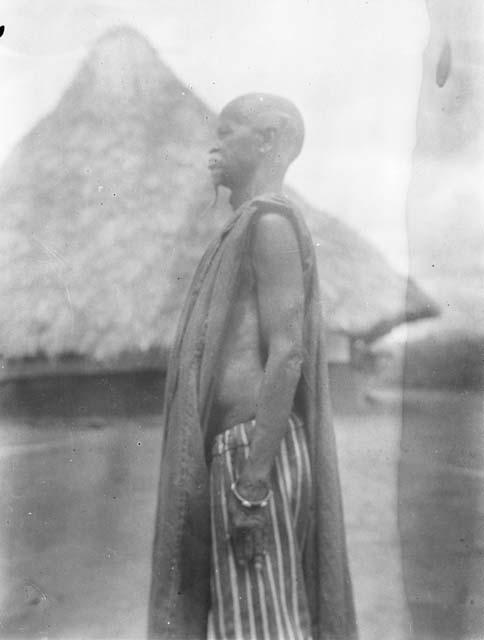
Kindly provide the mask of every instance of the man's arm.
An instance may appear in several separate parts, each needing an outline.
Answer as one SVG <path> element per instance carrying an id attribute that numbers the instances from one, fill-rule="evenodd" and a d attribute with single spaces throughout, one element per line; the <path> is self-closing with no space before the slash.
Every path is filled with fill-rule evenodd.
<path id="1" fill-rule="evenodd" d="M 270 473 L 282 439 L 286 432 L 297 386 L 301 372 L 303 347 L 304 295 L 302 263 L 298 241 L 291 222 L 279 214 L 268 213 L 261 216 L 256 223 L 252 246 L 252 258 L 256 281 L 261 347 L 266 355 L 264 376 L 259 395 L 256 413 L 256 425 L 248 459 L 238 479 L 237 488 L 240 494 L 248 500 L 259 500 L 267 491 Z"/>

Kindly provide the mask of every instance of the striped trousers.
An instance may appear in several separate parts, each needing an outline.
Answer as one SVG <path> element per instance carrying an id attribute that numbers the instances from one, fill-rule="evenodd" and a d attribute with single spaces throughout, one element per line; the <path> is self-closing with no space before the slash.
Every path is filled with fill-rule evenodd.
<path id="1" fill-rule="evenodd" d="M 227 499 L 232 482 L 237 479 L 238 472 L 248 455 L 251 436 L 255 428 L 255 421 L 239 424 L 217 436 L 213 445 L 210 476 L 212 553 L 211 600 L 208 636 L 209 640 L 309 640 L 311 636 L 311 624 L 304 583 L 301 557 L 308 529 L 309 511 L 311 496 L 311 474 L 306 440 L 302 424 L 296 416 L 292 415 L 272 471 L 273 496 L 265 508 L 269 510 L 269 528 L 262 567 L 257 569 L 251 564 L 242 567 L 237 564 L 229 534 Z"/>

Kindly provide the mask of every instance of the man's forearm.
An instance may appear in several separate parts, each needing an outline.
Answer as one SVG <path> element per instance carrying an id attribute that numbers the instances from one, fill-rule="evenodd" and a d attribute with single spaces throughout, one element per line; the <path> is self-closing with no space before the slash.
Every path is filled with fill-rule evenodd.
<path id="1" fill-rule="evenodd" d="M 239 485 L 242 490 L 250 491 L 251 486 L 257 493 L 257 487 L 264 486 L 267 482 L 276 456 L 279 450 L 281 441 L 287 430 L 288 420 L 293 407 L 294 398 L 301 371 L 302 360 L 298 351 L 291 349 L 286 349 L 269 355 L 266 365 L 265 372 L 259 395 L 256 413 L 256 426 L 251 444 L 249 457 L 239 477 Z"/>

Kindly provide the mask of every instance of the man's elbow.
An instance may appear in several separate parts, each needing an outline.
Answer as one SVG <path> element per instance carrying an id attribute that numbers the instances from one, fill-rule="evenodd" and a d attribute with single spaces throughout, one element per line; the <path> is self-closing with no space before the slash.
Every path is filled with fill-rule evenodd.
<path id="1" fill-rule="evenodd" d="M 303 350 L 302 345 L 295 341 L 284 340 L 286 341 L 276 341 L 271 347 L 269 354 L 269 359 L 276 363 L 278 368 L 282 369 L 291 375 L 292 374 L 299 377 L 302 368 L 303 360 Z"/>
<path id="2" fill-rule="evenodd" d="M 287 355 L 287 367 L 291 370 L 295 371 L 298 375 L 300 374 L 303 362 L 303 352 L 302 347 L 298 346 L 293 346 L 289 351 Z"/>

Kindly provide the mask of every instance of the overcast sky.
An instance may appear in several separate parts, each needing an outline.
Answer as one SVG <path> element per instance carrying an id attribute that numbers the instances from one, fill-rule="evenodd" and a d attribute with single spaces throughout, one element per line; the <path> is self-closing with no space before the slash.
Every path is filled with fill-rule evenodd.
<path id="1" fill-rule="evenodd" d="M 84 0 L 0 0 L 0 24 L 5 24 L 5 33 L 0 42 L 0 72 L 2 80 L 2 139 L 0 143 L 0 163 L 16 142 L 39 118 L 54 107 L 96 38 L 111 26 L 129 24 L 141 30 L 176 73 L 216 110 L 237 94 L 257 90 L 281 93 L 298 103 L 306 121 L 307 139 L 303 153 L 291 170 L 288 180 L 314 203 L 357 227 L 377 243 L 396 267 L 406 267 L 405 202 L 415 138 L 415 120 L 421 80 L 422 53 L 428 41 L 429 25 L 424 0 L 107 0 L 101 2 Z"/>

